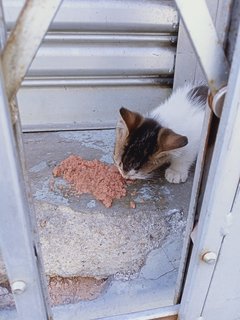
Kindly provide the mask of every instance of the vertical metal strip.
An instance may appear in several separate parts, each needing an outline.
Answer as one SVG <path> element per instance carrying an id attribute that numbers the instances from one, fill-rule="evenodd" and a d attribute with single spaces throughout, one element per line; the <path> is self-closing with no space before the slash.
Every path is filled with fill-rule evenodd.
<path id="1" fill-rule="evenodd" d="M 0 183 L 1 187 L 0 200 L 1 205 L 0 224 L 0 237 L 1 249 L 4 260 L 13 292 L 18 313 L 20 319 L 28 320 L 33 319 L 40 320 L 51 319 L 50 312 L 46 309 L 45 299 L 41 285 L 41 281 L 38 266 L 38 259 L 35 252 L 35 248 L 30 219 L 30 215 L 22 172 L 11 122 L 8 104 L 4 89 L 4 82 L 2 76 L 2 67 L 0 66 L 0 145 L 1 145 L 0 158 L 1 167 L 0 174 Z M 22 290 L 19 289 L 19 285 L 23 285 Z"/>
<path id="2" fill-rule="evenodd" d="M 1 203 L 0 230 L 1 248 L 15 300 L 19 318 L 29 320 L 33 318 L 38 320 L 52 319 L 43 268 L 35 217 L 31 196 L 30 188 L 27 182 L 27 176 L 26 172 L 20 120 L 16 99 L 11 99 L 11 108 L 8 104 L 6 96 L 3 76 L 2 61 L 0 67 L 0 143 L 1 147 L 0 158 L 1 167 L 0 178 L 1 192 L 0 199 Z M 37 49 L 44 35 L 42 32 L 36 38 L 32 47 L 32 58 L 29 51 L 28 61 L 18 75 L 18 79 L 14 79 L 17 86 L 21 84 L 20 76 L 23 77 L 34 55 L 33 51 Z M 6 39 L 5 23 L 2 5 L 0 1 L 0 24 L 1 50 L 3 49 Z M 51 16 L 47 14 L 48 21 L 45 21 L 45 28 L 47 28 L 57 9 L 57 7 L 52 6 Z M 14 49 L 14 44 L 18 43 L 20 46 L 25 44 L 18 41 L 18 26 L 15 31 L 16 42 L 12 42 Z M 18 55 L 12 67 L 17 68 L 22 60 Z M 11 77 L 12 71 L 8 65 L 4 72 Z M 32 25 L 28 26 L 34 37 L 38 30 L 32 30 Z M 27 26 L 27 19 L 21 22 Z M 35 9 L 32 14 L 38 15 Z M 44 6 L 44 10 L 48 9 Z"/>
<path id="3" fill-rule="evenodd" d="M 206 164 L 206 155 L 209 154 L 208 138 L 212 122 L 212 117 L 213 115 L 210 109 L 207 109 L 203 126 L 201 141 L 201 145 L 199 147 L 199 153 L 195 169 L 195 173 L 191 197 L 189 206 L 187 223 L 183 245 L 182 255 L 175 292 L 175 303 L 180 301 L 187 265 L 187 260 L 190 253 L 188 252 L 191 246 L 191 242 L 190 235 L 193 229 L 196 210 L 199 203 L 199 195 L 203 171 Z M 195 55 L 189 41 L 183 26 L 180 26 L 180 37 L 178 41 L 180 41 L 177 55 L 178 55 L 176 63 L 178 63 L 175 73 L 177 73 L 176 80 L 174 76 L 174 86 L 179 87 L 187 77 L 188 81 L 194 82 L 198 83 L 200 79 L 204 79 Z M 228 30 L 228 25 L 230 18 L 231 0 L 220 0 L 214 3 L 210 0 L 206 0 L 218 34 L 218 38 L 224 47 L 226 41 Z M 185 71 L 189 62 L 193 62 L 193 69 L 189 74 L 189 70 Z"/>
<path id="4" fill-rule="evenodd" d="M 22 131 L 21 122 L 17 100 L 17 97 L 9 102 L 11 115 L 13 115 L 14 119 L 12 119 L 12 126 L 15 138 L 17 151 L 20 159 L 20 163 L 23 171 L 24 180 L 26 191 L 27 196 L 28 194 L 28 201 L 30 209 L 31 218 L 30 219 L 32 231 L 32 236 L 34 239 L 34 245 L 35 253 L 38 259 L 38 264 L 39 274 L 41 278 L 41 283 L 46 304 L 48 309 L 50 306 L 50 302 L 47 285 L 47 282 L 45 278 L 45 274 L 43 264 L 39 237 L 37 229 L 37 224 L 34 207 L 33 203 L 32 194 L 29 181 L 25 162 L 24 147 L 22 136 Z M 7 35 L 6 24 L 5 20 L 3 7 L 2 0 L 0 0 L 0 50 L 1 53 L 6 43 Z"/>
<path id="5" fill-rule="evenodd" d="M 177 282 L 176 282 L 174 302 L 179 304 L 182 292 L 184 280 L 186 275 L 187 265 L 187 261 L 190 254 L 189 250 L 191 246 L 191 239 L 190 237 L 193 230 L 195 216 L 201 183 L 206 154 L 207 144 L 209 136 L 210 128 L 212 117 L 212 113 L 210 109 L 208 109 L 205 115 L 201 139 L 201 142 L 199 148 L 200 152 L 199 152 L 196 164 L 195 171 L 194 179 L 189 206 L 188 213 L 187 223 L 185 232 L 184 237 L 182 253 L 178 274 Z"/>
<path id="6" fill-rule="evenodd" d="M 228 89 L 224 104 L 223 112 L 221 117 L 214 151 L 203 200 L 196 237 L 194 245 L 183 294 L 180 310 L 180 319 L 200 319 L 207 297 L 215 269 L 215 266 L 218 262 L 218 258 L 223 242 L 223 238 L 228 237 L 232 220 L 231 213 L 232 204 L 238 187 L 240 172 L 240 150 L 239 146 L 240 126 L 240 93 L 239 89 L 240 83 L 240 64 L 239 60 L 240 48 L 240 28 L 239 31 L 235 51 L 228 84 Z M 204 256 L 208 251 L 217 258 L 212 264 L 204 260 Z M 233 257 L 233 264 L 235 262 Z"/>

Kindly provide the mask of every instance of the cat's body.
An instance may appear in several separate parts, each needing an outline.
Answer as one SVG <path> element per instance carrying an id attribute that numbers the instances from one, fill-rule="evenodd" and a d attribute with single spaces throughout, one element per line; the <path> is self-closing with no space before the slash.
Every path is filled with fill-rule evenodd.
<path id="1" fill-rule="evenodd" d="M 166 162 L 170 162 L 170 166 L 166 169 L 165 176 L 168 181 L 174 183 L 186 182 L 189 170 L 197 156 L 200 140 L 208 89 L 206 86 L 197 86 L 186 85 L 177 90 L 162 104 L 155 109 L 146 117 L 124 108 L 120 109 L 121 118 L 117 124 L 114 157 L 115 162 L 120 172 L 125 178 L 136 179 L 145 179 L 150 177 L 153 170 L 159 167 Z"/>

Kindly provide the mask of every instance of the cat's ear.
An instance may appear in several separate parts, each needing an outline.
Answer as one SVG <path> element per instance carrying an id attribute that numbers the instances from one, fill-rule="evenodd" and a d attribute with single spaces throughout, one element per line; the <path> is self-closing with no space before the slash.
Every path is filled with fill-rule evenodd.
<path id="1" fill-rule="evenodd" d="M 158 141 L 159 149 L 162 151 L 168 151 L 183 147 L 188 144 L 188 138 L 179 134 L 176 133 L 170 129 L 164 128 L 159 131 L 158 137 Z"/>
<path id="2" fill-rule="evenodd" d="M 143 121 L 143 117 L 138 113 L 137 112 L 133 112 L 127 109 L 122 107 L 119 111 L 122 118 L 129 132 L 129 133 L 134 129 L 138 127 Z"/>

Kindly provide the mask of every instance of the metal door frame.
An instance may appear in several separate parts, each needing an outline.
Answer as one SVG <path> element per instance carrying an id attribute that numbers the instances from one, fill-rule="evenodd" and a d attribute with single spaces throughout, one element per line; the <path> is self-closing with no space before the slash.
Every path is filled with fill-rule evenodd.
<path id="1" fill-rule="evenodd" d="M 202 130 L 201 143 L 199 147 L 199 152 L 196 164 L 192 190 L 188 213 L 187 222 L 180 265 L 175 293 L 175 303 L 179 302 L 181 298 L 184 280 L 189 258 L 189 251 L 191 244 L 191 234 L 194 228 L 194 221 L 200 195 L 201 183 L 202 180 L 208 145 L 208 142 L 213 115 L 213 113 L 210 108 L 206 110 L 204 122 Z M 198 84 L 207 82 L 204 71 L 196 54 L 194 45 L 190 36 L 189 28 L 185 27 L 183 22 L 181 19 L 179 29 L 178 40 L 175 71 L 173 91 L 174 90 L 188 82 L 192 82 Z M 212 21 L 216 29 L 218 40 L 223 49 L 226 44 L 226 39 L 228 35 L 228 26 L 230 22 L 231 11 L 230 7 L 231 0 L 220 0 L 212 2 L 211 0 L 206 0 L 206 4 L 210 13 Z M 188 2 L 184 0 L 177 1 L 182 5 L 188 5 Z M 189 68 L 189 64 L 191 64 L 191 68 Z M 203 16 L 202 19 L 204 21 Z"/>
<path id="2" fill-rule="evenodd" d="M 35 218 L 29 186 L 26 180 L 24 153 L 20 120 L 15 96 L 45 34 L 61 3 L 61 0 L 36 0 L 26 2 L 8 39 L 5 44 L 6 34 L 5 23 L 2 2 L 0 2 L 0 28 L 2 52 L 0 63 L 0 103 L 1 107 L 0 126 L 0 142 L 1 148 L 0 157 L 1 169 L 0 173 L 1 191 L 0 237 L 2 254 L 6 267 L 19 318 L 29 320 L 33 318 L 37 320 L 52 319 L 45 277 Z"/>
<path id="3" fill-rule="evenodd" d="M 8 188 L 5 187 L 1 195 L 2 210 L 0 220 L 2 249 L 19 316 L 26 320 L 31 319 L 34 313 L 34 319 L 53 319 L 48 307 L 48 298 L 45 292 L 46 287 L 41 270 L 41 254 L 38 244 L 38 239 L 34 236 L 35 230 L 34 215 L 28 203 L 27 189 L 25 185 L 22 164 L 21 135 L 18 129 L 19 118 L 17 109 L 12 101 L 51 21 L 62 1 L 35 0 L 32 5 L 28 0 L 4 49 L 0 67 L 1 74 L 5 76 L 0 78 L 0 90 L 1 118 L 0 129 L 1 145 L 5 146 L 4 153 L 0 153 L 1 170 L 1 181 L 7 180 Z M 179 318 L 183 320 L 202 319 L 209 293 L 216 269 L 224 260 L 219 258 L 224 247 L 225 242 L 235 230 L 231 228 L 232 221 L 238 221 L 239 217 L 232 214 L 239 202 L 239 180 L 240 170 L 238 166 L 240 158 L 240 148 L 237 149 L 240 123 L 240 111 L 238 107 L 240 100 L 240 94 L 237 89 L 240 85 L 240 65 L 238 58 L 240 51 L 240 35 L 238 36 L 227 92 L 208 179 L 199 222 L 181 302 L 179 305 L 111 317 L 104 319 L 149 319 L 177 315 L 179 309 Z M 208 56 L 201 55 L 201 48 L 196 45 L 203 68 L 209 81 L 213 76 L 214 82 L 209 83 L 213 96 L 227 81 L 227 67 L 225 63 L 225 57 L 219 43 L 215 42 L 215 48 L 219 54 L 216 63 L 212 60 L 209 68 Z M 183 18 L 187 18 L 184 12 L 184 6 L 191 5 L 192 0 L 176 0 Z M 26 34 L 31 19 L 37 16 L 41 17 L 36 22 L 35 28 Z M 20 261 L 24 267 L 20 271 L 14 267 Z M 206 8 L 202 7 L 205 11 L 204 18 L 209 17 Z M 198 4 L 204 6 L 205 1 L 197 0 Z M 213 36 L 217 39 L 215 32 L 207 35 Z M 4 172 L 9 172 L 10 167 L 10 173 L 7 178 Z M 197 40 L 193 38 L 193 43 L 197 45 Z M 27 36 L 31 41 L 25 41 Z M 18 228 L 13 227 L 17 224 Z"/>
<path id="4" fill-rule="evenodd" d="M 235 225 L 239 225 L 240 219 L 236 212 L 240 201 L 239 186 L 240 172 L 239 165 L 240 155 L 237 149 L 239 144 L 238 139 L 240 135 L 239 84 L 240 70 L 239 66 L 240 42 L 240 30 L 239 28 L 229 79 L 228 78 L 227 63 L 224 53 L 215 48 L 215 58 L 210 54 L 208 58 L 204 49 L 204 43 L 200 40 L 200 35 L 196 33 L 199 23 L 199 12 L 204 13 L 201 20 L 206 22 L 205 31 L 210 24 L 205 1 L 176 0 L 179 10 L 195 51 L 199 58 L 198 62 L 193 52 L 193 59 L 196 65 L 194 79 L 198 82 L 202 77 L 198 64 L 199 60 L 209 86 L 212 94 L 217 97 L 223 86 L 227 88 L 215 144 L 201 205 L 198 224 L 194 227 L 194 218 L 199 197 L 200 186 L 207 149 L 207 143 L 213 112 L 209 109 L 206 115 L 203 129 L 201 151 L 198 158 L 191 200 L 184 246 L 177 287 L 176 300 L 180 302 L 179 320 L 206 319 L 226 319 L 219 301 L 224 301 L 224 307 L 230 311 L 227 316 L 230 320 L 240 315 L 240 311 L 236 309 L 231 309 L 230 301 L 235 300 L 239 303 L 239 297 L 230 289 L 234 282 L 239 281 L 240 276 L 237 270 L 233 268 L 233 272 L 229 280 L 221 279 L 225 286 L 227 294 L 219 291 L 219 273 L 228 270 L 230 265 L 239 265 L 240 259 L 238 254 L 233 255 L 231 263 L 226 259 L 227 255 L 226 248 L 236 248 L 236 238 L 239 238 Z M 221 0 L 216 3 L 218 9 L 214 18 L 218 33 L 218 41 L 214 29 L 211 25 L 205 37 L 206 43 L 210 45 L 210 50 L 215 46 L 223 46 L 226 39 L 232 1 Z M 191 234 L 192 238 L 191 253 L 187 264 L 187 250 L 190 246 Z M 213 103 L 213 111 L 217 111 L 215 107 Z M 185 66 L 189 63 L 185 59 Z M 214 98 L 209 101 L 210 106 Z M 181 297 L 182 286 L 184 291 Z M 218 298 L 224 296 L 225 300 Z"/>

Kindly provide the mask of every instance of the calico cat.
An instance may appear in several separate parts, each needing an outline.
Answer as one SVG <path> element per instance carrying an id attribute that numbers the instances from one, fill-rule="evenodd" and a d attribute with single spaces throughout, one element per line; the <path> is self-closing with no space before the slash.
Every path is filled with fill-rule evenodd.
<path id="1" fill-rule="evenodd" d="M 116 129 L 116 137 L 114 155 L 114 159 L 115 163 L 123 177 L 129 179 L 146 179 L 151 177 L 153 171 L 165 163 L 171 163 L 165 172 L 165 178 L 172 183 L 181 183 L 187 180 L 189 170 L 196 158 L 198 151 L 208 92 L 208 87 L 204 85 L 194 86 L 188 84 L 183 87 L 178 89 L 162 104 L 155 109 L 146 117 L 136 112 L 131 111 L 125 108 L 120 109 L 121 118 L 118 122 Z"/>

